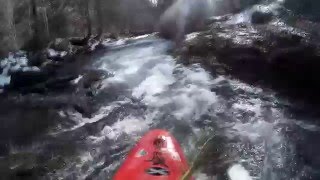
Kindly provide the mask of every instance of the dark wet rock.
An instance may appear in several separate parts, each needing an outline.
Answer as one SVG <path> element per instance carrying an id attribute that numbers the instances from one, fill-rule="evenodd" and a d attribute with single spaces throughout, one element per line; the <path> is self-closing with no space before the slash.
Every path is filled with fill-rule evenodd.
<path id="1" fill-rule="evenodd" d="M 24 179 L 28 179 L 35 178 L 36 174 L 35 169 L 31 168 L 33 169 L 22 169 L 18 170 L 15 172 L 15 176 L 18 178 Z"/>
<path id="2" fill-rule="evenodd" d="M 67 89 L 70 85 L 70 81 L 72 81 L 75 77 L 71 75 L 70 76 L 62 77 L 56 77 L 52 78 L 46 77 L 49 79 L 43 78 L 42 81 L 39 81 L 32 83 L 25 84 L 24 86 L 17 86 L 13 88 L 10 86 L 11 89 L 9 90 L 17 90 L 21 92 L 23 94 L 35 93 L 40 94 L 45 94 L 50 91 L 54 91 Z"/>
<path id="3" fill-rule="evenodd" d="M 48 60 L 42 64 L 41 69 L 45 71 L 52 72 L 53 72 L 58 69 L 63 67 L 64 63 L 63 62 L 55 61 Z"/>
<path id="4" fill-rule="evenodd" d="M 25 87 L 19 88 L 20 93 L 23 95 L 29 94 L 32 93 L 41 94 L 45 94 L 49 91 L 48 90 L 43 84 L 38 84 L 40 85 L 37 85 L 29 87 Z"/>
<path id="5" fill-rule="evenodd" d="M 101 43 L 100 43 L 95 46 L 95 50 L 103 50 L 107 48 Z"/>
<path id="6" fill-rule="evenodd" d="M 139 36 L 147 34 L 150 34 L 154 32 L 154 30 L 152 29 L 143 29 L 141 30 L 131 31 L 129 32 L 130 36 L 130 37 Z"/>
<path id="7" fill-rule="evenodd" d="M 53 49 L 47 49 L 47 58 L 54 61 L 63 61 L 65 60 L 65 56 L 66 56 L 68 52 L 64 51 L 60 52 L 62 51 L 56 51 Z"/>
<path id="8" fill-rule="evenodd" d="M 274 16 L 272 12 L 266 12 L 256 11 L 252 13 L 251 18 L 251 23 L 254 24 L 264 24 L 269 22 L 273 19 L 273 15 Z"/>
<path id="9" fill-rule="evenodd" d="M 75 110 L 81 114 L 86 114 L 87 112 L 87 111 L 86 107 L 78 104 L 76 104 L 73 106 Z"/>
<path id="10" fill-rule="evenodd" d="M 119 35 L 114 33 L 107 33 L 103 34 L 103 39 L 110 39 L 114 40 L 118 39 Z"/>
<path id="11" fill-rule="evenodd" d="M 81 84 L 82 83 L 84 88 L 88 88 L 92 86 L 95 82 L 99 81 L 109 76 L 111 76 L 104 71 L 102 70 L 91 70 L 89 71 L 85 74 L 81 80 Z"/>
<path id="12" fill-rule="evenodd" d="M 11 76 L 11 81 L 9 87 L 11 89 L 18 89 L 24 87 L 31 86 L 36 84 L 45 82 L 50 76 L 51 75 L 47 72 L 41 71 L 20 71 L 13 73 Z"/>
<path id="13" fill-rule="evenodd" d="M 45 84 L 46 87 L 51 89 L 64 88 L 71 82 L 69 81 L 71 81 L 77 78 L 78 77 L 73 75 L 69 75 L 67 76 L 59 77 L 47 80 Z"/>
<path id="14" fill-rule="evenodd" d="M 46 52 L 42 51 L 40 51 L 36 53 L 29 56 L 28 61 L 28 65 L 31 66 L 40 66 L 45 62 L 47 61 L 47 57 Z"/>
<path id="15" fill-rule="evenodd" d="M 54 66 L 52 66 L 50 71 L 50 67 L 48 65 L 42 69 L 36 68 L 37 69 L 27 68 L 23 68 L 22 70 L 16 71 L 11 73 L 11 80 L 10 84 L 6 87 L 6 91 L 7 90 L 21 91 L 23 94 L 28 93 L 39 93 L 43 94 L 44 93 L 49 89 L 53 90 L 62 89 L 66 88 L 70 83 L 70 81 L 71 81 L 77 77 L 76 75 L 71 75 L 57 76 L 55 70 L 60 67 Z"/>
<path id="16" fill-rule="evenodd" d="M 205 22 L 206 25 L 211 25 L 213 23 L 221 22 L 225 21 L 230 20 L 230 18 L 233 16 L 230 14 L 226 14 L 228 15 L 218 16 L 213 16 L 209 18 L 206 19 Z"/>
<path id="17" fill-rule="evenodd" d="M 57 51 L 62 51 L 69 52 L 71 47 L 71 44 L 69 39 L 63 38 L 58 38 L 56 39 L 50 43 L 49 48 L 50 48 Z"/>
<path id="18" fill-rule="evenodd" d="M 217 69 L 228 74 L 231 74 L 238 78 L 250 83 L 264 84 L 280 91 L 298 97 L 305 97 L 314 99 L 311 94 L 316 94 L 320 88 L 320 83 L 318 79 L 320 64 L 320 55 L 319 46 L 314 39 L 310 40 L 308 33 L 292 28 L 280 23 L 276 25 L 247 25 L 243 24 L 233 25 L 227 24 L 223 22 L 219 22 L 212 25 L 210 30 L 204 31 L 198 34 L 195 38 L 184 41 L 185 45 L 177 52 L 183 57 L 180 59 L 186 59 L 190 63 L 202 63 L 208 69 L 217 74 Z"/>

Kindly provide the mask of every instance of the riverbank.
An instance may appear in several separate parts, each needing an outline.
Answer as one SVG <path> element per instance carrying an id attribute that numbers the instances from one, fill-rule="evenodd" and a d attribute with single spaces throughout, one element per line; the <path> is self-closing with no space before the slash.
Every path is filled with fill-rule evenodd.
<path id="1" fill-rule="evenodd" d="M 319 45 L 315 36 L 309 32 L 314 31 L 310 27 L 308 31 L 304 31 L 298 28 L 291 27 L 287 25 L 279 20 L 275 20 L 265 24 L 255 24 L 244 23 L 236 24 L 230 23 L 229 19 L 224 17 L 209 25 L 208 30 L 196 33 L 189 34 L 181 47 L 177 52 L 182 62 L 188 64 L 199 63 L 212 72 L 227 75 L 231 75 L 234 77 L 250 84 L 261 85 L 273 89 L 286 96 L 290 96 L 297 100 L 305 100 L 314 103 L 319 102 L 320 98 L 317 92 L 320 90 L 320 83 L 318 79 L 320 64 L 320 56 Z"/>

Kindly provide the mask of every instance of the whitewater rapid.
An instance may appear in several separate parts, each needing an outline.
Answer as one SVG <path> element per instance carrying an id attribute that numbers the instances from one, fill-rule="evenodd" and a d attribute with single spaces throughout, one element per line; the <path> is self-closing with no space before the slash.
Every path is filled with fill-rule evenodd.
<path id="1" fill-rule="evenodd" d="M 100 180 L 111 179 L 131 148 L 142 135 L 152 129 L 160 128 L 170 131 L 180 143 L 190 163 L 194 160 L 195 155 L 201 152 L 200 148 L 206 140 L 210 139 L 208 146 L 203 153 L 200 165 L 194 175 L 197 180 L 286 180 L 291 179 L 300 180 L 319 179 L 320 158 L 317 138 L 320 134 L 320 127 L 312 117 L 300 112 L 295 112 L 293 106 L 286 99 L 280 98 L 271 90 L 250 85 L 226 75 L 218 75 L 213 69 L 209 72 L 199 64 L 186 65 L 180 64 L 183 59 L 178 60 L 169 53 L 174 47 L 172 42 L 160 39 L 153 35 L 137 37 L 105 42 L 106 49 L 96 54 L 80 71 L 80 75 L 72 82 L 73 90 L 56 97 L 52 94 L 46 96 L 30 95 L 29 98 L 38 98 L 39 103 L 46 99 L 54 99 L 66 101 L 76 98 L 81 105 L 81 98 L 89 99 L 87 106 L 92 108 L 92 114 L 86 115 L 71 106 L 66 106 L 49 108 L 33 106 L 27 110 L 17 108 L 10 111 L 5 122 L 11 122 L 15 118 L 22 118 L 24 126 L 20 125 L 18 131 L 26 132 L 31 125 L 40 130 L 41 123 L 49 123 L 46 129 L 34 135 L 32 139 L 21 137 L 21 140 L 29 140 L 24 144 L 10 144 L 7 155 L 0 158 L 0 166 L 9 169 L 7 173 L 21 172 L 30 172 L 41 179 L 87 179 Z M 89 78 L 95 79 L 89 90 L 81 88 Z M 98 79 L 94 76 L 88 76 L 89 72 L 102 75 Z M 15 132 L 17 127 L 12 125 L 10 132 Z M 186 36 L 191 39 L 196 34 Z M 298 103 L 295 107 L 303 106 Z"/>
<path id="2" fill-rule="evenodd" d="M 75 131 L 82 127 L 96 123 L 100 123 L 99 132 L 85 138 L 86 147 L 91 147 L 81 153 L 81 163 L 75 165 L 80 168 L 72 168 L 72 174 L 81 179 L 89 176 L 98 179 L 110 178 L 134 143 L 148 130 L 156 128 L 166 129 L 173 133 L 181 144 L 187 156 L 193 156 L 191 152 L 197 152 L 197 140 L 205 135 L 209 137 L 215 134 L 223 134 L 224 138 L 223 143 L 228 145 L 226 151 L 232 151 L 234 156 L 225 158 L 231 160 L 226 169 L 227 175 L 231 180 L 240 180 L 262 179 L 269 180 L 284 179 L 290 175 L 280 173 L 288 168 L 289 159 L 293 159 L 294 151 L 284 135 L 283 129 L 288 120 L 278 106 L 278 101 L 274 96 L 273 92 L 254 87 L 229 78 L 205 71 L 199 64 L 185 66 L 177 63 L 174 57 L 166 53 L 171 47 L 170 42 L 152 37 L 135 38 L 130 44 L 122 43 L 112 46 L 113 50 L 105 54 L 93 63 L 92 67 L 108 72 L 111 76 L 102 81 L 98 94 L 111 93 L 111 97 L 106 98 L 104 104 L 92 118 L 83 118 L 78 114 L 73 114 L 74 121 L 79 122 L 72 128 L 63 131 Z M 210 169 L 205 168 L 196 173 L 196 179 L 212 179 L 217 172 L 207 173 Z M 70 176 L 65 170 L 60 176 Z M 83 166 L 88 167 L 86 171 L 81 171 Z M 211 166 L 204 164 L 206 168 Z M 94 151 L 90 150 L 94 146 Z"/>

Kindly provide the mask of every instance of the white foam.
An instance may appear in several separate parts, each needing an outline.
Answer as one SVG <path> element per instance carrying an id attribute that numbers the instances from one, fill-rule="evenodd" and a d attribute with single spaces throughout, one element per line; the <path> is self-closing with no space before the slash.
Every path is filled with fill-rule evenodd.
<path id="1" fill-rule="evenodd" d="M 194 176 L 193 177 L 197 180 L 214 180 L 212 179 L 216 180 L 214 178 L 210 177 L 209 178 L 206 174 L 202 173 L 196 173 L 192 175 Z"/>
<path id="2" fill-rule="evenodd" d="M 54 57 L 59 55 L 59 52 L 55 51 L 57 50 L 51 49 L 49 48 L 47 51 L 49 57 Z"/>
<path id="3" fill-rule="evenodd" d="M 314 124 L 309 123 L 297 120 L 294 120 L 293 122 L 300 127 L 309 131 L 313 131 L 315 132 L 320 130 L 320 127 Z"/>
<path id="4" fill-rule="evenodd" d="M 261 113 L 261 107 L 262 103 L 260 99 L 250 99 L 248 100 L 240 100 L 237 102 L 233 104 L 233 108 L 238 110 L 249 111 L 253 112 L 257 115 L 254 116 L 259 116 Z"/>
<path id="5" fill-rule="evenodd" d="M 9 84 L 11 80 L 11 77 L 10 76 L 0 75 L 0 86 L 3 86 Z"/>
<path id="6" fill-rule="evenodd" d="M 213 105 L 216 101 L 215 94 L 207 89 L 201 88 L 197 87 L 199 86 L 190 85 L 188 88 L 179 90 L 177 91 L 175 96 L 172 97 L 172 103 L 174 103 L 177 108 L 173 113 L 176 117 L 178 119 L 194 119 L 192 118 L 198 119 L 201 115 L 205 114 L 212 104 Z"/>
<path id="7" fill-rule="evenodd" d="M 164 47 L 166 49 L 167 44 L 159 42 L 160 45 L 156 47 L 148 47 L 124 50 L 119 54 L 116 52 L 102 59 L 98 65 L 99 68 L 104 69 L 114 74 L 114 76 L 106 80 L 103 83 L 105 87 L 115 83 L 123 83 L 129 86 L 132 90 L 132 96 L 139 99 L 149 107 L 159 109 L 171 105 L 175 108 L 171 111 L 166 113 L 172 114 L 178 119 L 196 119 L 207 112 L 216 101 L 216 97 L 215 93 L 211 92 L 210 87 L 213 81 L 208 73 L 198 65 L 187 68 L 183 66 L 176 65 L 173 58 L 166 55 L 162 55 Z M 179 73 L 175 73 L 175 71 L 179 71 Z"/>
<path id="8" fill-rule="evenodd" d="M 127 133 L 127 134 L 131 134 L 138 131 L 142 131 L 148 128 L 149 126 L 150 121 L 142 119 L 137 119 L 137 117 L 132 117 L 130 116 L 123 119 L 114 124 L 113 129 L 117 131 L 121 131 Z"/>
<path id="9" fill-rule="evenodd" d="M 111 41 L 108 39 L 107 41 L 103 41 L 102 44 L 106 46 L 117 46 L 124 45 L 126 43 L 127 39 L 122 39 L 115 41 Z"/>
<path id="10" fill-rule="evenodd" d="M 155 33 L 151 34 L 146 34 L 138 36 L 131 38 L 132 39 L 136 40 L 146 38 L 150 36 L 155 35 Z"/>
<path id="11" fill-rule="evenodd" d="M 233 165 L 230 169 L 229 167 L 228 173 L 228 177 L 229 175 L 230 180 L 252 180 L 252 178 L 247 170 L 242 166 L 238 164 L 235 164 L 237 165 Z"/>
<path id="12" fill-rule="evenodd" d="M 254 122 L 250 122 L 242 124 L 243 123 L 236 123 L 233 128 L 237 130 L 238 134 L 239 134 L 243 137 L 245 137 L 249 138 L 252 142 L 256 142 L 257 141 L 262 139 L 260 138 L 265 138 L 271 135 L 270 134 L 271 132 L 272 136 L 276 134 L 273 133 L 273 128 L 274 124 L 263 121 L 256 121 Z"/>
<path id="13" fill-rule="evenodd" d="M 137 98 L 143 98 L 143 102 L 147 104 L 156 102 L 153 100 L 154 96 L 166 90 L 170 84 L 174 83 L 174 79 L 172 75 L 173 70 L 173 66 L 171 66 L 168 64 L 162 64 L 155 66 L 150 72 L 150 76 L 140 83 L 137 87 L 133 89 L 133 91 L 132 95 Z"/>
<path id="14" fill-rule="evenodd" d="M 187 34 L 185 40 L 185 41 L 189 42 L 187 41 L 191 41 L 197 37 L 200 33 L 199 32 L 195 32 L 193 33 Z"/>
<path id="15" fill-rule="evenodd" d="M 207 114 L 214 115 L 218 113 L 231 111 L 233 117 L 239 118 L 232 122 L 233 127 L 229 128 L 231 133 L 235 133 L 242 140 L 248 140 L 253 147 L 249 151 L 253 153 L 255 157 L 244 157 L 243 161 L 252 162 L 252 166 L 258 166 L 254 158 L 261 157 L 267 154 L 264 144 L 271 146 L 281 141 L 281 134 L 276 132 L 276 128 L 277 120 L 269 121 L 260 120 L 263 114 L 263 101 L 258 97 L 263 93 L 262 89 L 247 85 L 238 81 L 226 79 L 225 77 L 219 76 L 214 79 L 202 68 L 198 65 L 187 67 L 175 64 L 174 60 L 171 56 L 163 55 L 165 45 L 160 42 L 155 45 L 144 47 L 123 49 L 121 52 L 112 52 L 101 59 L 96 65 L 100 68 L 112 73 L 114 76 L 105 80 L 104 86 L 111 86 L 118 83 L 125 84 L 129 93 L 131 92 L 132 97 L 145 104 L 147 108 L 146 113 L 140 116 L 131 115 L 118 120 L 114 124 L 104 127 L 102 132 L 98 136 L 89 138 L 95 143 L 100 142 L 106 138 L 115 140 L 122 135 L 126 134 L 133 138 L 139 137 L 140 133 L 149 129 L 155 119 L 164 114 L 171 116 L 178 120 L 185 122 L 189 127 L 194 125 L 188 121 L 197 120 L 203 115 Z M 240 94 L 233 98 L 231 107 L 227 106 L 225 102 L 231 102 L 226 99 L 220 103 L 220 99 L 224 97 L 219 97 L 210 89 L 214 85 L 219 86 L 222 81 L 227 81 L 233 91 Z M 252 179 L 247 170 L 240 165 L 235 165 L 229 169 L 229 175 L 232 180 L 250 180 Z M 250 111 L 255 113 L 244 123 L 241 118 L 241 113 Z M 282 155 L 280 151 L 271 152 L 277 155 Z M 204 174 L 201 179 L 209 179 Z M 226 122 L 220 122 L 224 126 Z M 196 128 L 191 127 L 194 132 Z M 253 94 L 256 98 L 251 98 Z"/>
<path id="16" fill-rule="evenodd" d="M 142 132 L 149 128 L 149 126 L 152 121 L 147 119 L 143 119 L 136 117 L 129 116 L 118 121 L 110 127 L 111 126 L 105 126 L 101 133 L 102 137 L 107 137 L 110 139 L 116 139 L 123 133 L 129 134 L 131 135 L 137 133 Z"/>
<path id="17" fill-rule="evenodd" d="M 102 119 L 107 116 L 110 112 L 117 107 L 122 104 L 127 103 L 127 101 L 120 101 L 112 103 L 108 106 L 104 106 L 99 109 L 94 116 L 90 118 L 84 117 L 79 113 L 77 112 L 59 112 L 59 115 L 63 117 L 67 115 L 64 113 L 67 113 L 70 118 L 75 122 L 77 123 L 76 125 L 70 128 L 66 129 L 59 130 L 59 132 L 54 132 L 49 134 L 54 135 L 56 135 L 61 133 L 64 132 L 72 131 L 79 128 L 84 126 L 87 124 L 93 123 L 98 121 Z"/>
<path id="18" fill-rule="evenodd" d="M 78 84 L 83 77 L 82 75 L 79 75 L 77 78 L 71 81 L 72 84 Z"/>
<path id="19" fill-rule="evenodd" d="M 248 93 L 252 93 L 257 94 L 264 92 L 263 91 L 261 88 L 252 86 L 241 82 L 236 80 L 228 80 L 230 84 L 234 89 L 234 90 L 238 90 L 240 89 Z"/>
<path id="20" fill-rule="evenodd" d="M 16 57 L 14 55 L 14 53 L 9 53 L 8 57 L 4 59 L 0 60 L 0 67 L 2 68 L 2 72 L 0 75 L 0 87 L 10 84 L 11 80 L 10 72 L 16 72 L 24 69 L 25 68 L 32 68 L 30 67 L 26 67 L 28 62 L 26 55 L 24 52 L 17 52 L 15 55 L 19 55 Z"/>

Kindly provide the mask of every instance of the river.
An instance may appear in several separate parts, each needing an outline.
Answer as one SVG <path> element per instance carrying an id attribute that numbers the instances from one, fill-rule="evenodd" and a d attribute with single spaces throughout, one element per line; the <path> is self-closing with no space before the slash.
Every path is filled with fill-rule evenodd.
<path id="1" fill-rule="evenodd" d="M 249 85 L 227 76 L 223 76 L 204 70 L 200 65 L 196 64 L 189 66 L 178 64 L 176 60 L 169 52 L 173 47 L 171 42 L 150 36 L 131 39 L 127 42 L 121 40 L 112 44 L 108 44 L 109 50 L 96 57 L 83 68 L 104 71 L 108 76 L 98 82 L 92 101 L 96 109 L 92 116 L 85 117 L 78 112 L 67 108 L 49 108 L 41 107 L 30 109 L 21 108 L 8 110 L 11 115 L 1 116 L 14 121 L 28 121 L 19 126 L 6 126 L 12 128 L 7 131 L 22 131 L 29 126 L 37 126 L 39 132 L 33 132 L 37 137 L 25 143 L 9 144 L 10 150 L 7 154 L 1 157 L 0 169 L 9 169 L 6 173 L 12 170 L 16 176 L 22 179 L 110 179 L 136 141 L 146 132 L 151 129 L 159 128 L 168 130 L 178 139 L 189 160 L 193 158 L 195 153 L 199 152 L 199 141 L 214 137 L 208 150 L 219 149 L 216 153 L 205 152 L 206 157 L 195 177 L 200 180 L 211 179 L 252 180 L 297 180 L 320 179 L 320 147 L 317 139 L 320 135 L 320 127 L 314 117 L 298 112 L 295 107 L 300 105 L 293 105 L 284 99 L 277 97 L 273 91 Z M 75 84 L 81 81 L 80 75 Z M 12 179 L 13 175 L 9 173 L 8 177 Z M 40 131 L 43 126 L 48 128 Z M 25 137 L 18 137 L 23 141 Z"/>

